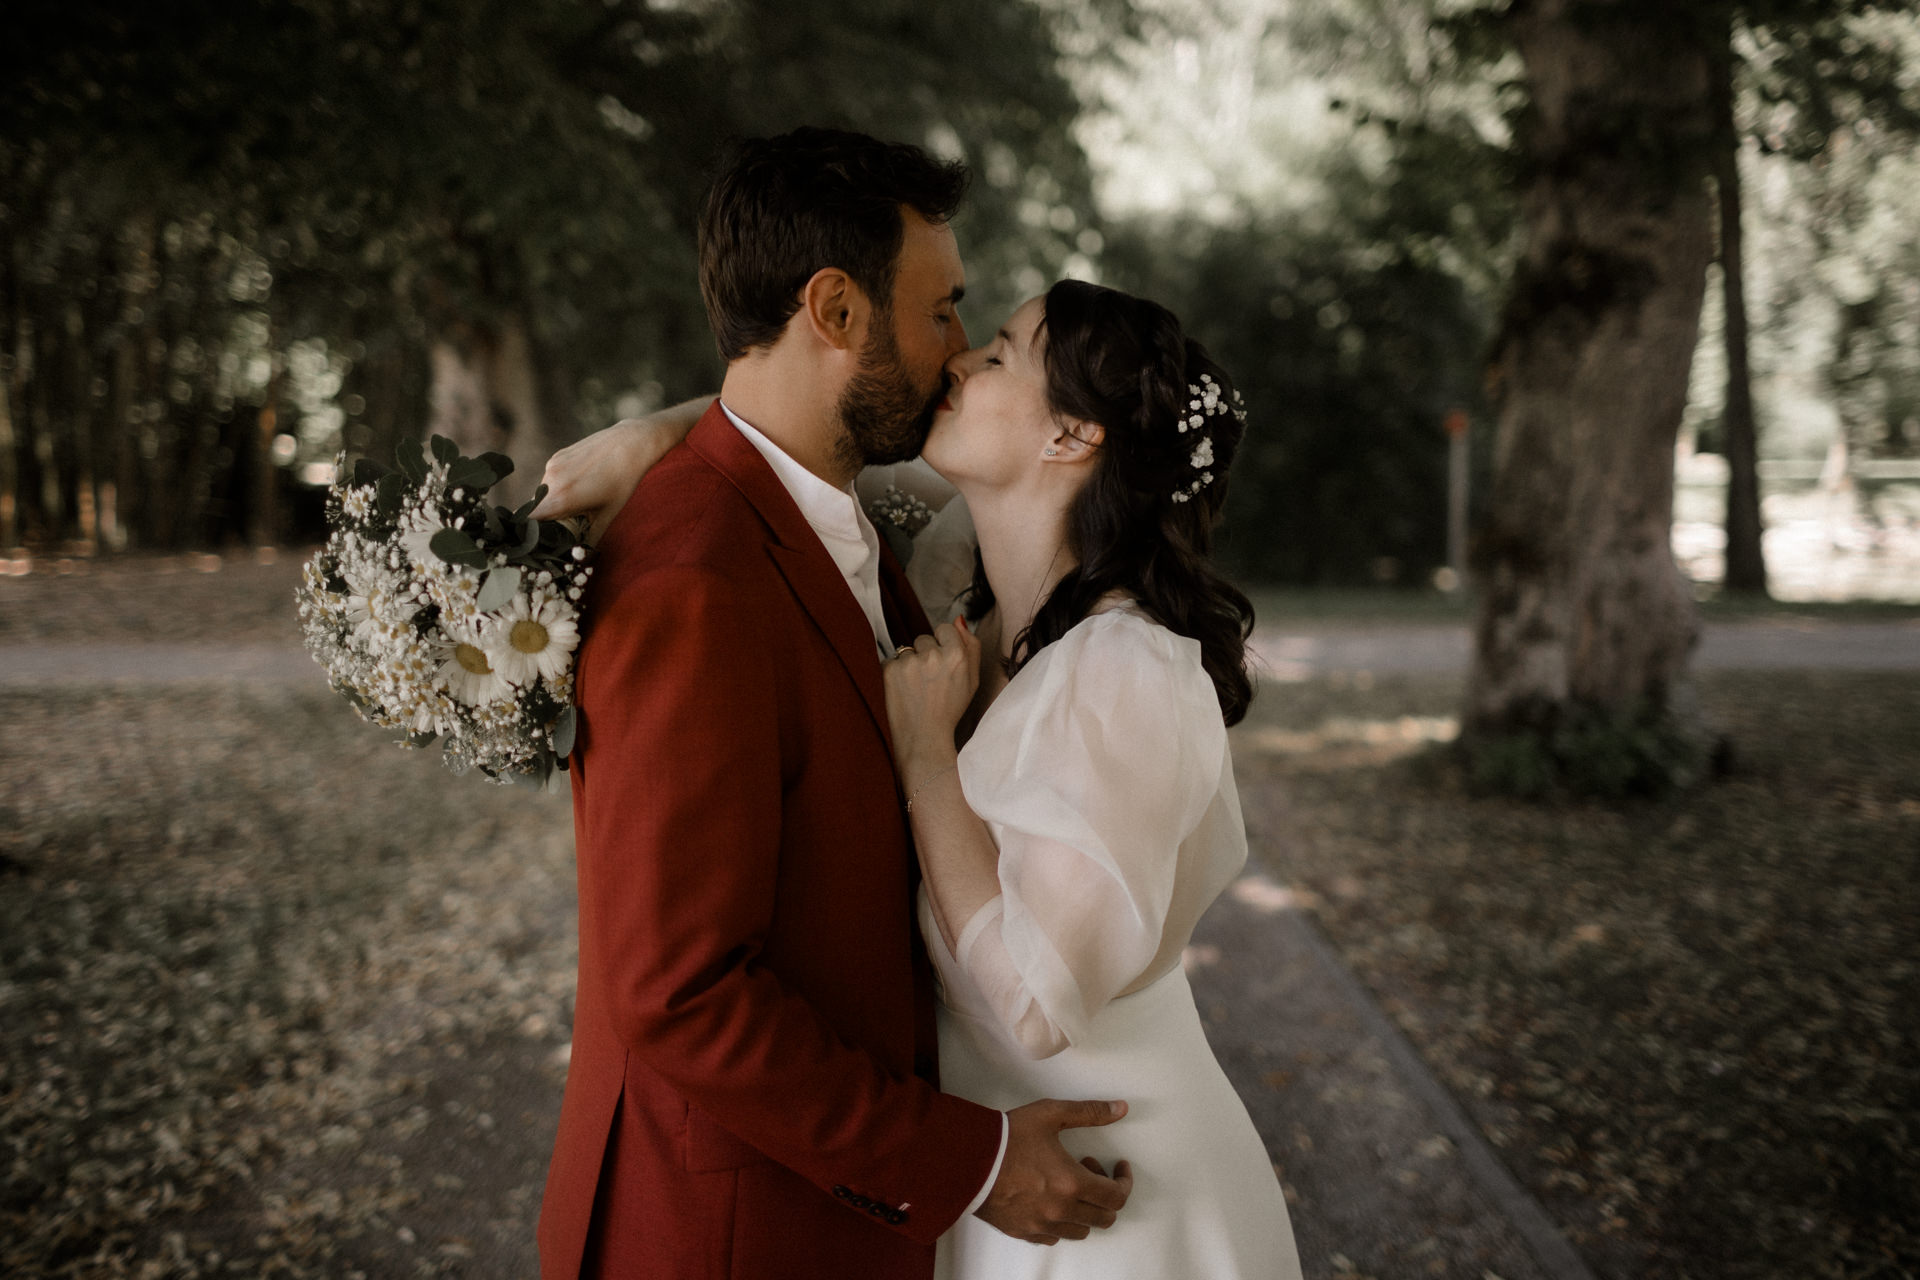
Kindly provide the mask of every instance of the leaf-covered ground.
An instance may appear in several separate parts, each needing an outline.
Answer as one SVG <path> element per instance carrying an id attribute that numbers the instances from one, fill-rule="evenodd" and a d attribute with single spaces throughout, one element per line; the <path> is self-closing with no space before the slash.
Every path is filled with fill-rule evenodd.
<path id="1" fill-rule="evenodd" d="M 1704 680 L 1705 703 L 1738 745 L 1736 774 L 1698 795 L 1622 808 L 1537 806 L 1472 795 L 1416 745 L 1458 707 L 1458 682 L 1381 679 L 1362 689 L 1319 683 L 1271 688 L 1239 747 L 1250 831 L 1272 867 L 1303 890 L 1316 917 L 1513 1165 L 1605 1275 L 1616 1277 L 1895 1277 L 1920 1275 L 1920 738 L 1920 678 L 1912 675 L 1716 674 Z"/>
<path id="2" fill-rule="evenodd" d="M 323 689 L 185 687 L 0 693 L 0 1276 L 533 1274 L 532 1229 L 559 1093 L 573 976 L 571 829 L 564 800 L 447 777 L 432 758 L 396 750 Z M 1458 681 L 1402 678 L 1270 685 L 1237 741 L 1248 824 L 1267 867 L 1295 883 L 1323 926 L 1602 1274 L 1614 1277 L 1920 1276 L 1920 1030 L 1920 675 L 1710 674 L 1703 694 L 1741 751 L 1736 775 L 1697 795 L 1621 809 L 1530 806 L 1468 795 L 1417 755 L 1458 708 Z M 276 563 L 130 562 L 0 581 L 0 644 L 136 640 L 292 644 L 295 555 Z"/>
<path id="3" fill-rule="evenodd" d="M 533 1274 L 532 1227 L 557 1105 L 573 978 L 571 823 L 565 800 L 446 776 L 433 757 L 397 750 L 326 691 L 236 690 L 205 686 L 142 692 L 0 693 L 0 1276 L 398 1276 L 443 1273 L 484 1252 L 495 1275 Z"/>

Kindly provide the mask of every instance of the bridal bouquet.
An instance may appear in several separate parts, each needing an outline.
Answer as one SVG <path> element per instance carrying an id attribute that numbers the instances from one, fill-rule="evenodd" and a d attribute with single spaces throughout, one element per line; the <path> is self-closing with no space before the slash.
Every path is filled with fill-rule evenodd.
<path id="1" fill-rule="evenodd" d="M 424 747 L 441 738 L 445 764 L 457 774 L 476 768 L 496 782 L 523 781 L 544 787 L 572 748 L 577 716 L 571 703 L 580 598 L 590 573 L 586 550 L 570 527 L 530 516 L 546 489 L 515 511 L 485 502 L 486 491 L 513 471 L 511 459 L 496 453 L 464 458 L 450 439 L 434 436 L 429 457 L 416 439 L 402 442 L 395 471 L 363 458 L 338 480 L 326 499 L 329 539 L 305 566 L 297 597 L 305 643 L 337 689 L 373 724 L 404 732 L 403 746 Z"/>

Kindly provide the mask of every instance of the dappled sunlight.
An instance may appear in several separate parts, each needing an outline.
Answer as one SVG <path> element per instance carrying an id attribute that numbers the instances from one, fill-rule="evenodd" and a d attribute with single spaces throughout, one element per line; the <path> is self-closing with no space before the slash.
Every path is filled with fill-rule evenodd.
<path id="1" fill-rule="evenodd" d="M 1459 736 L 1459 717 L 1406 715 L 1385 719 L 1329 718 L 1312 730 L 1298 730 L 1272 726 L 1237 727 L 1232 737 L 1237 754 L 1305 756 L 1340 747 L 1360 746 L 1414 750 L 1427 744 L 1451 742 Z"/>
<path id="2" fill-rule="evenodd" d="M 1234 901 L 1265 914 L 1274 914 L 1284 911 L 1298 909 L 1305 905 L 1291 888 L 1280 884 L 1263 874 L 1256 873 L 1239 878 L 1227 890 Z"/>

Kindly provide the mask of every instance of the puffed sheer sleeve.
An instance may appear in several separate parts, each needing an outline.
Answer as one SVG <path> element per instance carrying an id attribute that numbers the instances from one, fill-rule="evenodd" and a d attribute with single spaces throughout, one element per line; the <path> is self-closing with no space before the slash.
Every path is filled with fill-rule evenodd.
<path id="1" fill-rule="evenodd" d="M 1045 669 L 1012 706 L 996 708 L 961 758 L 961 787 L 998 845 L 1001 893 L 962 927 L 953 954 L 1016 1042 L 1036 1059 L 1059 1052 L 1083 1037 L 1090 1018 L 1143 974 L 1160 953 L 1181 863 L 1181 848 L 1216 800 L 1227 745 L 1215 691 L 1200 662 L 1198 645 L 1133 615 L 1118 611 L 1085 621 L 1043 654 Z"/>
<path id="2" fill-rule="evenodd" d="M 856 496 L 865 508 L 892 488 L 925 503 L 934 514 L 930 522 L 913 537 L 912 553 L 905 566 L 907 578 L 932 622 L 952 621 L 961 611 L 960 598 L 972 584 L 977 539 L 971 513 L 953 485 L 918 458 L 906 462 L 868 466 L 861 471 L 855 481 Z"/>
<path id="3" fill-rule="evenodd" d="M 934 622 L 950 621 L 962 611 L 962 597 L 972 585 L 978 536 L 965 498 L 955 495 L 914 539 L 913 556 L 906 566 L 906 574 L 926 612 Z"/>
<path id="4" fill-rule="evenodd" d="M 916 458 L 905 462 L 866 466 L 855 479 L 856 495 L 863 505 L 877 499 L 889 488 L 895 488 L 923 502 L 935 512 L 942 511 L 957 495 L 957 489 L 923 460 Z"/>

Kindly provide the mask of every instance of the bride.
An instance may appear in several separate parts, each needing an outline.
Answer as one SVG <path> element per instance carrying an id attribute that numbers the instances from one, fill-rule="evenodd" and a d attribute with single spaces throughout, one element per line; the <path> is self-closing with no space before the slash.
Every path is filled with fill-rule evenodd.
<path id="1" fill-rule="evenodd" d="M 938 1242 L 938 1274 L 950 1280 L 1299 1277 L 1300 1271 L 1283 1197 L 1259 1135 L 1208 1046 L 1179 958 L 1199 917 L 1242 867 L 1247 851 L 1225 728 L 1243 716 L 1252 694 L 1243 651 L 1252 608 L 1206 560 L 1244 418 L 1227 376 L 1163 307 L 1107 288 L 1066 280 L 1020 307 L 987 345 L 956 357 L 922 457 L 960 492 L 915 544 L 912 576 L 933 616 L 960 611 L 887 664 L 886 691 L 894 751 L 922 869 L 918 918 L 941 983 L 939 1043 L 942 1089 L 1004 1111 L 1034 1097 L 1126 1097 L 1129 1116 L 1118 1126 L 1067 1131 L 1062 1141 L 1091 1168 L 1113 1167 L 1121 1145 L 1139 1161 L 1127 1207 L 1113 1227 L 1055 1250 L 1004 1235 L 977 1217 L 965 1217 Z M 692 421 L 682 411 L 608 432 L 555 456 L 546 515 L 617 506 L 663 444 Z"/>

